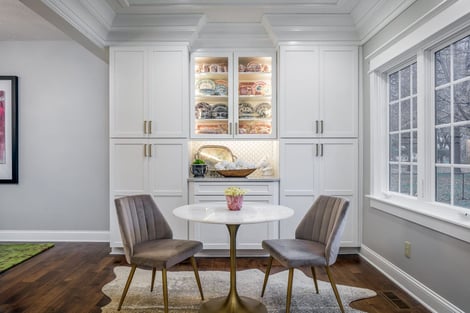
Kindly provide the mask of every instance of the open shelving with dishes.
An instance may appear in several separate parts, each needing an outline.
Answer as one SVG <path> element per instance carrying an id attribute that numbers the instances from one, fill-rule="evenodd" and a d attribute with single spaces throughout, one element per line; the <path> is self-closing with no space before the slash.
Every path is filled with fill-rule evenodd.
<path id="1" fill-rule="evenodd" d="M 250 53 L 224 52 L 212 53 L 193 53 L 192 58 L 192 104 L 191 125 L 192 129 L 191 136 L 195 138 L 231 138 L 235 137 L 260 138 L 272 138 L 276 137 L 275 124 L 275 93 L 272 89 L 275 76 L 273 69 L 274 52 Z"/>

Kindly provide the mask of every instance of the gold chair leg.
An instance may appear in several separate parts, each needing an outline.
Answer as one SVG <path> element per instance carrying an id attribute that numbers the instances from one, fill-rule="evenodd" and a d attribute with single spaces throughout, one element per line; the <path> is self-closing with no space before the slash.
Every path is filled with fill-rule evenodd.
<path id="1" fill-rule="evenodd" d="M 288 281 L 287 291 L 286 308 L 286 313 L 288 313 L 290 312 L 291 300 L 292 294 L 293 276 L 294 272 L 294 268 L 289 268 Z"/>
<path id="2" fill-rule="evenodd" d="M 314 265 L 313 267 L 312 265 L 311 270 L 312 275 L 314 282 L 317 295 L 319 292 L 317 280 L 315 269 Z"/>
<path id="3" fill-rule="evenodd" d="M 264 281 L 262 289 L 261 296 L 262 298 L 264 295 L 265 290 L 268 280 L 269 276 L 273 261 L 273 257 L 271 255 L 270 257 L 267 269 L 266 269 Z"/>
<path id="4" fill-rule="evenodd" d="M 164 312 L 167 313 L 168 313 L 168 295 L 167 276 L 167 272 L 166 268 L 162 268 L 162 280 L 163 292 L 164 308 Z"/>
<path id="5" fill-rule="evenodd" d="M 196 280 L 199 290 L 201 296 L 201 300 L 204 300 L 204 297 L 202 288 L 198 271 L 198 269 L 195 257 L 193 256 L 190 258 L 191 262 L 194 272 Z"/>
<path id="6" fill-rule="evenodd" d="M 153 292 L 155 279 L 156 272 L 156 268 L 152 268 L 152 274 L 151 283 L 151 287 L 150 291 Z"/>
<path id="7" fill-rule="evenodd" d="M 132 265 L 130 273 L 129 273 L 127 281 L 121 297 L 118 307 L 118 311 L 120 311 L 121 307 L 126 296 L 130 285 L 134 275 L 135 271 L 137 267 L 136 265 Z"/>
<path id="8" fill-rule="evenodd" d="M 340 308 L 341 312 L 343 313 L 345 312 L 343 306 L 341 299 L 336 286 L 335 282 L 334 282 L 332 274 L 331 274 L 329 266 L 326 266 L 325 269 L 334 292 L 336 298 Z"/>

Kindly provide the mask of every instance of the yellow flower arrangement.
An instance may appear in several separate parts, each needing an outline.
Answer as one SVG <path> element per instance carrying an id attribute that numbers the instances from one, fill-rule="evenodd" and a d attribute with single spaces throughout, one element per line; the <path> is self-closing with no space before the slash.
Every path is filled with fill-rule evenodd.
<path id="1" fill-rule="evenodd" d="M 229 196 L 239 196 L 244 195 L 246 194 L 246 190 L 243 189 L 238 187 L 231 186 L 231 187 L 226 188 L 224 191 L 224 195 Z"/>

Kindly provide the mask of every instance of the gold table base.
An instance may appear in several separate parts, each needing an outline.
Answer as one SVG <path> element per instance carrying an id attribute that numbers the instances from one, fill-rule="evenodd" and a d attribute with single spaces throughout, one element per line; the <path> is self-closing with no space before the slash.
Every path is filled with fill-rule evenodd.
<path id="1" fill-rule="evenodd" d="M 236 237 L 237 231 L 240 225 L 236 224 L 227 225 L 230 236 L 230 290 L 228 296 L 216 298 L 205 302 L 201 305 L 199 312 L 202 313 L 267 313 L 266 307 L 260 302 L 254 299 L 247 297 L 238 295 L 236 285 Z"/>

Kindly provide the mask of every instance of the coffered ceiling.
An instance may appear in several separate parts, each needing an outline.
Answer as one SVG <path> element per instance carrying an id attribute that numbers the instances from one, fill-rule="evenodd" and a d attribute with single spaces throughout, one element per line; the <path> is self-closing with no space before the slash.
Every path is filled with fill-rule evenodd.
<path id="1" fill-rule="evenodd" d="M 4 1 L 19 1 L 72 38 L 84 44 L 99 50 L 111 45 L 125 42 L 144 43 L 156 41 L 177 42 L 186 42 L 194 49 L 221 47 L 273 47 L 279 42 L 313 40 L 337 40 L 355 42 L 363 42 L 417 0 L 233 0 L 0 0 L 0 4 Z"/>

